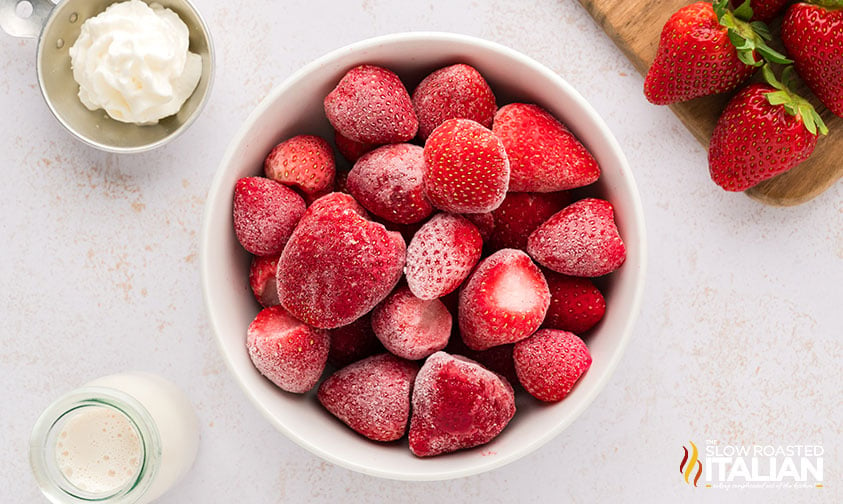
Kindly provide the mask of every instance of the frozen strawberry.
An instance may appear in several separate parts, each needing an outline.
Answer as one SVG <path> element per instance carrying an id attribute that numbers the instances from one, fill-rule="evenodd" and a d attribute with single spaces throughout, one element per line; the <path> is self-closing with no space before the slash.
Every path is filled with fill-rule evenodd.
<path id="1" fill-rule="evenodd" d="M 557 212 L 566 206 L 571 200 L 566 192 L 548 193 L 518 193 L 510 192 L 499 207 L 492 212 L 494 221 L 494 229 L 487 242 L 490 250 L 497 250 L 505 248 L 513 248 L 526 251 L 528 237 L 536 228 Z"/>
<path id="2" fill-rule="evenodd" d="M 337 371 L 320 385 L 317 396 L 320 402 L 328 411 L 361 435 L 376 441 L 393 441 L 402 437 L 406 431 L 410 412 L 410 403 L 412 386 L 419 368 L 417 364 L 388 354 L 379 354 L 354 363 Z"/>
<path id="3" fill-rule="evenodd" d="M 551 302 L 542 327 L 568 331 L 578 334 L 583 334 L 597 324 L 602 318 L 605 312 L 606 305 L 603 295 L 590 279 L 563 275 L 550 271 L 545 271 L 544 274 L 548 284 L 551 296 Z"/>
<path id="4" fill-rule="evenodd" d="M 344 158 L 353 164 L 366 153 L 377 147 L 376 144 L 357 142 L 347 138 L 335 130 L 335 142 L 337 149 Z"/>
<path id="5" fill-rule="evenodd" d="M 513 356 L 513 344 L 500 345 L 481 351 L 473 350 L 467 347 L 458 334 L 452 334 L 448 344 L 444 350 L 446 352 L 453 355 L 458 355 L 466 357 L 477 362 L 486 368 L 504 377 L 514 386 L 519 383 L 515 370 Z"/>
<path id="6" fill-rule="evenodd" d="M 253 256 L 250 267 L 249 282 L 255 299 L 264 307 L 274 306 L 279 304 L 276 283 L 276 278 L 277 264 L 280 254 L 271 256 Z"/>
<path id="7" fill-rule="evenodd" d="M 414 108 L 419 121 L 419 135 L 424 141 L 434 129 L 447 119 L 461 118 L 474 120 L 487 128 L 491 128 L 493 118 L 497 109 L 495 97 L 487 82 L 475 68 L 465 64 L 455 64 L 435 71 L 426 77 L 415 89 L 412 96 Z"/>
<path id="8" fill-rule="evenodd" d="M 423 225 L 426 221 L 422 221 L 410 224 L 397 224 L 383 219 L 380 221 L 389 231 L 396 231 L 400 233 L 404 239 L 406 243 L 410 242 L 415 234 Z"/>
<path id="9" fill-rule="evenodd" d="M 507 154 L 501 141 L 489 130 L 478 123 L 467 119 L 451 119 L 444 122 L 431 133 L 424 147 L 424 184 L 426 193 L 433 206 L 445 211 L 455 213 L 482 213 L 491 211 L 498 207 L 505 197 L 510 177 L 510 169 Z"/>
<path id="10" fill-rule="evenodd" d="M 541 401 L 552 402 L 559 401 L 566 397 L 577 381 L 590 367 L 592 359 L 588 349 L 581 339 L 571 332 L 551 329 L 541 329 L 529 338 L 515 344 L 513 355 L 516 372 L 523 387 L 532 395 Z"/>
<path id="11" fill-rule="evenodd" d="M 346 184 L 349 192 L 354 198 L 373 214 L 388 221 L 401 224 L 409 224 L 421 221 L 432 213 L 433 208 L 424 193 L 422 178 L 424 163 L 422 147 L 405 143 L 387 145 L 376 149 L 366 154 L 357 161 L 348 176 Z"/>
<path id="12" fill-rule="evenodd" d="M 463 217 L 456 215 L 441 213 L 436 215 L 423 225 L 413 237 L 408 247 L 405 273 L 410 291 L 421 299 L 434 299 L 445 295 L 455 290 L 468 275 L 482 255 L 482 240 L 476 227 Z"/>
<path id="13" fill-rule="evenodd" d="M 503 249 L 487 257 L 477 266 L 460 291 L 459 306 L 459 325 L 463 340 L 468 347 L 475 350 L 482 350 L 499 345 L 516 342 L 528 337 L 541 326 L 550 302 L 550 294 L 543 274 L 526 253 L 513 249 Z"/>
<path id="14" fill-rule="evenodd" d="M 414 296 L 406 286 L 400 286 L 373 310 L 372 317 L 372 326 L 375 334 L 387 350 L 396 356 L 411 360 L 420 360 L 446 347 L 451 333 L 452 318 L 450 313 L 439 299 L 423 300 Z"/>
<path id="15" fill-rule="evenodd" d="M 328 362 L 337 369 L 362 359 L 385 351 L 383 346 L 375 335 L 372 326 L 370 314 L 366 314 L 350 324 L 329 330 L 331 343 Z"/>
<path id="16" fill-rule="evenodd" d="M 570 205 L 554 215 L 534 231 L 528 239 L 527 252 L 540 264 L 554 271 L 572 276 L 589 277 L 602 276 L 615 270 L 622 265 L 626 257 L 626 249 L 616 227 L 612 205 L 607 201 L 594 198 L 586 198 Z"/>
<path id="17" fill-rule="evenodd" d="M 462 215 L 476 226 L 484 243 L 491 237 L 495 227 L 495 220 L 492 212 L 485 212 L 487 213 L 471 214 L 464 214 Z"/>
<path id="18" fill-rule="evenodd" d="M 437 352 L 428 358 L 416 377 L 412 398 L 412 412 L 409 434 L 409 446 L 413 454 L 420 457 L 427 457 L 482 445 L 494 439 L 507 425 L 515 413 L 514 391 L 505 379 L 475 362 L 459 356 L 453 356 L 443 352 Z"/>
<path id="19" fill-rule="evenodd" d="M 256 255 L 273 255 L 281 252 L 305 210 L 305 202 L 295 191 L 272 180 L 261 177 L 246 177 L 238 180 L 235 186 L 233 202 L 233 218 L 235 234 L 243 247 L 249 252 Z"/>
<path id="20" fill-rule="evenodd" d="M 324 109 L 329 122 L 341 134 L 348 139 L 356 142 L 380 145 L 384 144 L 406 142 L 416 136 L 418 124 L 409 94 L 397 75 L 387 69 L 372 65 L 360 65 L 348 71 L 324 100 Z"/>
<path id="21" fill-rule="evenodd" d="M 320 137 L 311 135 L 299 135 L 282 142 L 274 147 L 266 158 L 264 164 L 264 170 L 267 177 L 283 184 L 300 189 L 305 194 L 311 196 L 321 195 L 331 191 L 333 186 L 335 174 L 335 165 L 333 152 L 327 141 Z"/>
<path id="22" fill-rule="evenodd" d="M 369 215 L 363 207 L 349 194 L 334 192 L 320 198 L 315 201 L 308 207 L 300 221 L 307 221 L 322 217 L 329 219 L 334 219 L 348 212 L 354 213 L 365 219 L 369 219 Z"/>
<path id="23" fill-rule="evenodd" d="M 509 157 L 511 173 L 509 190 L 515 192 L 555 192 L 588 185 L 599 179 L 600 170 L 596 160 L 571 132 L 548 112 L 536 105 L 520 103 L 513 103 L 500 108 L 495 116 L 492 132 L 501 139 Z"/>
<path id="24" fill-rule="evenodd" d="M 301 320 L 316 327 L 329 329 L 349 324 L 369 311 L 389 294 L 401 277 L 405 260 L 406 246 L 400 233 L 387 231 L 382 225 L 367 220 L 348 207 L 344 209 L 329 208 L 304 217 L 292 235 L 279 260 L 277 276 L 279 298 L 284 307 Z"/>
<path id="25" fill-rule="evenodd" d="M 329 337 L 327 331 L 311 327 L 296 319 L 280 306 L 273 306 L 260 311 L 250 325 L 247 332 L 247 347 L 251 360 L 259 372 L 283 390 L 295 393 L 303 393 L 311 389 L 318 381 L 324 369 L 329 351 Z"/>

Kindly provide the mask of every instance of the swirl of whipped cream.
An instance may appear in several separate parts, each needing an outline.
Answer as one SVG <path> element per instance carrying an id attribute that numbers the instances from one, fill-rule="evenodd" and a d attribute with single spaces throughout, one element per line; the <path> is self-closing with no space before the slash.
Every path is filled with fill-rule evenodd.
<path id="1" fill-rule="evenodd" d="M 79 85 L 79 99 L 90 110 L 104 109 L 109 116 L 118 121 L 143 125 L 155 124 L 161 119 L 176 113 L 193 92 L 200 78 L 202 67 L 201 57 L 189 51 L 189 29 L 175 12 L 155 3 L 148 5 L 140 0 L 130 0 L 111 5 L 99 15 L 89 19 L 82 25 L 80 35 L 69 51 L 74 79 Z"/>

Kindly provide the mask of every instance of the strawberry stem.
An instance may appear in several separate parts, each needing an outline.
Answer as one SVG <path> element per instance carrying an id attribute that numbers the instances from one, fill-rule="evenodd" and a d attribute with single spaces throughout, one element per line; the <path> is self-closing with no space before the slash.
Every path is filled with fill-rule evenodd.
<path id="1" fill-rule="evenodd" d="M 769 64 L 763 66 L 762 73 L 765 81 L 776 90 L 765 94 L 768 101 L 772 106 L 782 105 L 787 113 L 801 119 L 805 127 L 811 134 L 817 135 L 818 130 L 821 135 L 828 134 L 828 129 L 821 117 L 810 103 L 802 97 L 794 92 L 792 88 L 795 78 L 795 73 L 792 66 L 786 67 L 782 72 L 782 80 L 778 80 Z"/>
<path id="2" fill-rule="evenodd" d="M 766 42 L 772 39 L 771 33 L 766 24 L 760 21 L 749 22 L 753 14 L 750 4 L 750 0 L 747 0 L 734 11 L 727 8 L 728 0 L 713 0 L 712 6 L 720 24 L 728 30 L 728 37 L 737 50 L 738 58 L 745 64 L 750 66 L 759 67 L 763 65 L 765 61 L 782 64 L 789 64 L 793 62 L 784 55 L 770 47 Z M 756 52 L 762 57 L 756 60 Z M 838 1 L 843 2 L 843 0 L 824 0 L 828 1 Z"/>

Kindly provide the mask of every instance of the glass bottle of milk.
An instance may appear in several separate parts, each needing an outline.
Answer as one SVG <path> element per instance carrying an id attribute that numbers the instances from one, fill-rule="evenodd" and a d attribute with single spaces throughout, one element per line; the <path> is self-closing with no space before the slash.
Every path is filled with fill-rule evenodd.
<path id="1" fill-rule="evenodd" d="M 33 431 L 30 444 L 30 462 L 42 492 L 54 503 L 79 503 L 95 501 L 106 504 L 146 504 L 161 496 L 188 472 L 196 456 L 199 438 L 197 417 L 187 397 L 172 383 L 158 376 L 146 373 L 133 372 L 107 376 L 92 381 L 58 399 L 39 418 Z"/>

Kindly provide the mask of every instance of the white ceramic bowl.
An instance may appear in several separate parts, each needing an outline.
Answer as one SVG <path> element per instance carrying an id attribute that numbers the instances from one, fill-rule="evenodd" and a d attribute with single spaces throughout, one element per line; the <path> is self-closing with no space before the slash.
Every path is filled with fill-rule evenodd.
<path id="1" fill-rule="evenodd" d="M 646 261 L 643 213 L 631 171 L 616 139 L 588 103 L 561 77 L 535 61 L 507 47 L 468 36 L 443 33 L 405 33 L 374 38 L 343 47 L 307 65 L 273 90 L 248 118 L 229 145 L 211 187 L 206 204 L 200 247 L 202 281 L 207 312 L 227 364 L 247 395 L 272 424 L 293 441 L 326 460 L 356 471 L 386 478 L 410 480 L 436 480 L 460 477 L 487 471 L 524 456 L 556 436 L 583 412 L 607 383 L 628 342 L 641 300 Z M 383 445 L 364 439 L 324 411 L 312 393 L 301 397 L 281 391 L 257 372 L 249 358 L 245 343 L 245 331 L 258 310 L 248 284 L 249 257 L 236 240 L 232 225 L 232 191 L 238 178 L 262 173 L 262 160 L 276 143 L 300 133 L 318 134 L 332 140 L 332 131 L 321 106 L 325 97 L 350 67 L 367 62 L 396 71 L 410 90 L 430 71 L 459 61 L 476 67 L 492 86 L 500 106 L 516 100 L 541 104 L 570 128 L 597 159 L 603 174 L 588 193 L 609 199 L 615 207 L 617 223 L 628 250 L 626 263 L 608 278 L 604 291 L 608 307 L 604 319 L 586 340 L 593 357 L 593 365 L 566 399 L 553 405 L 540 405 L 530 398 L 520 397 L 515 417 L 501 435 L 485 446 L 423 460 L 412 455 L 404 442 Z"/>

